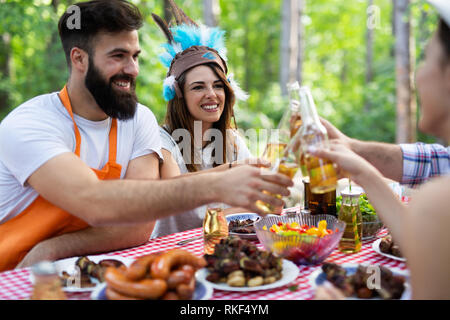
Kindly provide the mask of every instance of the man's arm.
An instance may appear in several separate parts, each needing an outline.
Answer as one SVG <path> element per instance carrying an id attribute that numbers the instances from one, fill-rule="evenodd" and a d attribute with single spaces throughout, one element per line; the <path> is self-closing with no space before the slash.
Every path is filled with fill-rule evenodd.
<path id="1" fill-rule="evenodd" d="M 331 140 L 345 145 L 351 149 L 354 152 L 365 159 L 378 169 L 385 177 L 397 181 L 401 181 L 403 176 L 403 154 L 400 146 L 398 145 L 379 142 L 371 142 L 363 141 L 351 138 L 345 135 L 335 127 L 328 121 L 322 118 L 321 121 L 325 127 Z"/>
<path id="2" fill-rule="evenodd" d="M 45 240 L 35 246 L 25 257 L 17 267 L 21 268 L 29 266 L 39 261 L 48 260 L 52 261 L 68 257 L 75 256 L 93 254 L 128 248 L 138 246 L 147 242 L 154 227 L 155 221 L 149 221 L 151 222 L 124 226 L 92 227 L 76 232 L 69 233 L 56 237 Z M 125 179 L 148 180 L 155 180 L 159 179 L 158 158 L 154 153 L 149 155 L 140 157 L 130 161 L 125 178 Z"/>
<path id="3" fill-rule="evenodd" d="M 218 202 L 223 202 L 233 206 L 242 206 L 252 211 L 262 213 L 255 204 L 256 199 L 276 206 L 283 205 L 282 201 L 271 196 L 264 194 L 261 190 L 266 190 L 274 194 L 289 195 L 288 187 L 292 186 L 292 180 L 283 175 L 270 173 L 250 166 L 244 166 L 223 172 L 203 174 L 161 181 L 123 180 L 99 180 L 91 169 L 81 160 L 72 153 L 65 153 L 50 160 L 43 165 L 30 176 L 28 182 L 39 194 L 52 203 L 78 217 L 82 219 L 92 226 L 103 226 L 116 224 L 131 224 L 151 221 L 198 207 L 207 203 Z"/>

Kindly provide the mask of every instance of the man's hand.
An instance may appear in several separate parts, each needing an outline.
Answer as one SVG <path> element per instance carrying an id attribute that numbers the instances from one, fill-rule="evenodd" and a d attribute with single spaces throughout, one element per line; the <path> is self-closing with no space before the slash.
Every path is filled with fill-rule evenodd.
<path id="1" fill-rule="evenodd" d="M 268 168 L 271 166 L 271 162 L 266 159 L 262 158 L 246 158 L 248 159 L 239 160 L 232 162 L 232 166 L 233 168 L 244 165 L 250 165 L 259 168 Z"/>
<path id="2" fill-rule="evenodd" d="M 327 131 L 329 139 L 332 140 L 336 140 L 340 143 L 345 145 L 346 147 L 351 148 L 350 144 L 352 139 L 344 134 L 333 125 L 327 120 L 323 118 L 320 118 L 321 123 L 323 124 Z"/>
<path id="3" fill-rule="evenodd" d="M 265 213 L 255 205 L 256 201 L 259 200 L 274 206 L 280 206 L 285 205 L 283 201 L 275 197 L 266 194 L 262 192 L 263 190 L 273 194 L 279 194 L 287 197 L 290 193 L 287 188 L 293 186 L 293 181 L 286 176 L 281 174 L 271 172 L 265 169 L 261 169 L 246 165 L 242 166 L 223 172 L 217 173 L 217 180 L 213 181 L 212 191 L 216 194 L 217 200 L 235 207 L 242 207 L 254 212 L 264 215 Z"/>

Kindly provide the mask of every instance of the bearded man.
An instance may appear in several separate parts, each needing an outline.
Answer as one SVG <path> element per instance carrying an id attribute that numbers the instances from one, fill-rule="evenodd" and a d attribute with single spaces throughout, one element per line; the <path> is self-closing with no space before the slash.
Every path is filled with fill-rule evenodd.
<path id="1" fill-rule="evenodd" d="M 138 245 L 148 241 L 156 219 L 163 218 L 213 202 L 221 202 L 259 212 L 254 202 L 258 199 L 275 206 L 283 205 L 282 201 L 261 192 L 265 189 L 273 194 L 288 195 L 292 181 L 280 174 L 267 174 L 256 168 L 245 166 L 218 173 L 160 181 L 159 164 L 162 159 L 158 124 L 151 110 L 138 103 L 135 91 L 136 81 L 139 71 L 138 57 L 140 53 L 138 30 L 142 25 L 142 17 L 137 7 L 123 0 L 99 0 L 76 4 L 81 21 L 80 28 L 73 28 L 68 21 L 72 18 L 69 12 L 64 13 L 59 22 L 59 32 L 70 72 L 68 82 L 61 91 L 36 97 L 15 108 L 0 124 L 0 271 L 27 266 L 41 260 L 55 260 L 71 256 L 105 252 Z"/>

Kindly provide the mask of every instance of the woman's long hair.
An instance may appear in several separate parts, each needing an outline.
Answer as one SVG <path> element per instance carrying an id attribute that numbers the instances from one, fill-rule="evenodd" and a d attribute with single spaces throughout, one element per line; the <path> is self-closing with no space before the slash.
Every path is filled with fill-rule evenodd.
<path id="1" fill-rule="evenodd" d="M 437 33 L 445 55 L 443 63 L 449 63 L 450 61 L 450 26 L 446 24 L 444 20 L 441 18 L 439 22 L 438 31 Z"/>
<path id="2" fill-rule="evenodd" d="M 221 147 L 223 157 L 221 163 L 213 162 L 213 168 L 219 165 L 233 160 L 233 156 L 236 152 L 236 144 L 234 138 L 229 129 L 234 129 L 231 125 L 231 119 L 234 119 L 234 128 L 237 129 L 234 114 L 233 107 L 235 103 L 235 95 L 223 71 L 215 63 L 205 64 L 212 70 L 224 84 L 225 96 L 225 100 L 224 109 L 219 120 L 213 124 L 212 128 L 219 130 L 223 138 L 223 143 Z M 194 133 L 194 120 L 188 109 L 184 98 L 174 97 L 168 104 L 165 120 L 165 129 L 172 135 L 173 131 L 177 129 L 186 129 L 190 134 L 191 155 L 185 154 L 186 150 L 181 148 L 186 166 L 189 172 L 195 172 L 200 170 L 198 166 L 195 162 Z M 189 70 L 181 75 L 178 80 L 179 89 L 183 91 L 185 86 L 186 74 Z M 176 141 L 179 145 L 183 141 L 180 139 Z M 214 152 L 212 155 L 213 159 L 216 159 Z M 229 144 L 234 147 L 227 148 Z"/>

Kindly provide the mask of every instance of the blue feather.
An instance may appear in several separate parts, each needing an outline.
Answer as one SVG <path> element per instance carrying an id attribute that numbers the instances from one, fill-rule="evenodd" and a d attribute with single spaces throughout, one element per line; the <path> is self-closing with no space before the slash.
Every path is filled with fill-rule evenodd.
<path id="1" fill-rule="evenodd" d="M 172 88 L 168 86 L 165 85 L 163 89 L 163 94 L 165 101 L 169 101 L 175 98 L 175 93 L 176 95 L 174 88 Z"/>

